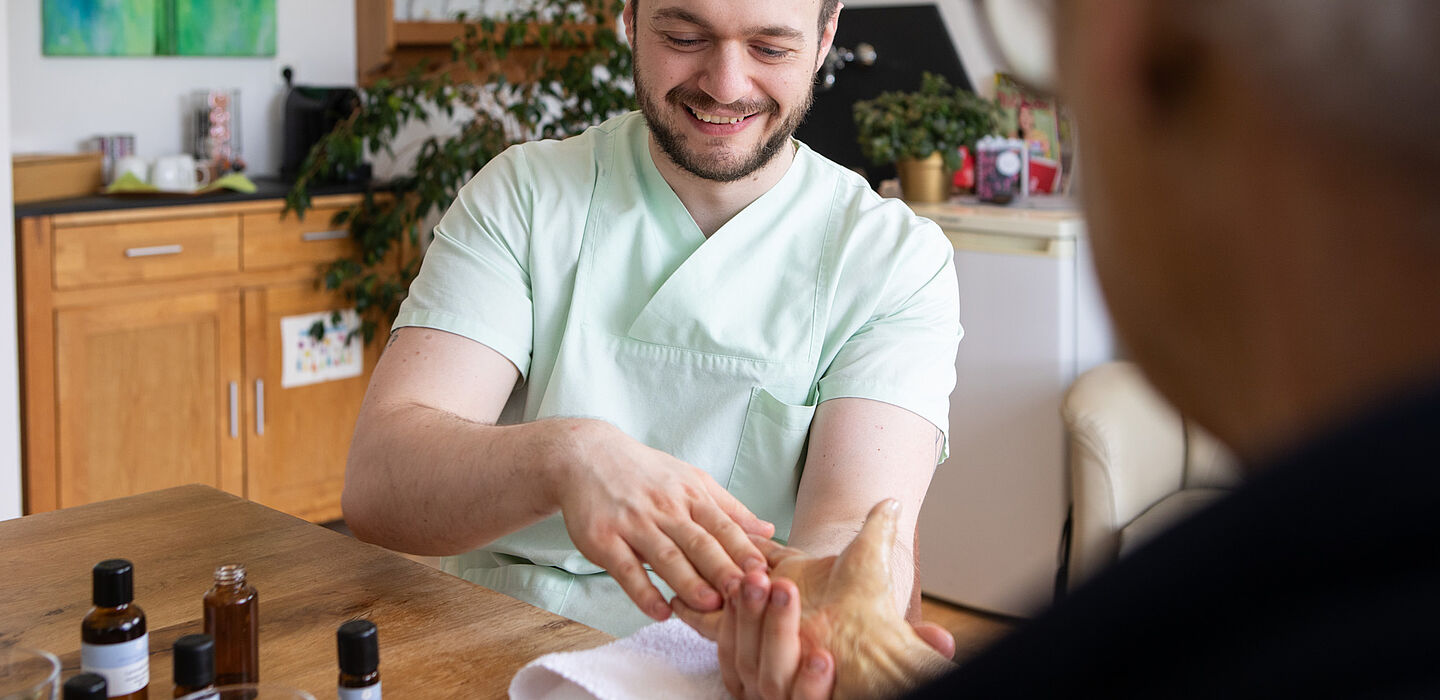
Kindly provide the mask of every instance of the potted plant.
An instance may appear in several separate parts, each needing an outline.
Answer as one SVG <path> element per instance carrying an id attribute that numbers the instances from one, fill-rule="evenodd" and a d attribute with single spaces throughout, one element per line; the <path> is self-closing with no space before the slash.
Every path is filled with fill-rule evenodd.
<path id="1" fill-rule="evenodd" d="M 965 145 L 972 149 L 979 138 L 994 131 L 997 125 L 997 111 L 993 103 L 968 91 L 951 86 L 945 77 L 925 72 L 918 92 L 886 92 L 873 99 L 854 103 L 853 112 L 862 153 L 877 166 L 895 162 L 905 200 L 917 202 L 936 202 L 945 200 L 949 187 L 949 174 L 960 166 L 959 146 Z"/>
<path id="2" fill-rule="evenodd" d="M 328 289 L 341 289 L 362 319 L 359 331 L 369 343 L 377 329 L 389 327 L 419 267 L 419 257 L 404 260 L 397 272 L 391 256 L 398 249 L 419 250 L 421 226 L 449 207 L 461 186 L 491 159 L 513 144 L 541 138 L 565 138 L 615 115 L 634 109 L 630 49 L 617 34 L 617 22 L 624 0 L 538 0 L 501 18 L 461 19 L 465 32 L 453 42 L 450 62 L 435 66 L 424 64 L 398 79 L 383 79 L 363 90 L 357 110 L 312 147 L 287 198 L 287 209 L 302 215 L 310 206 L 310 187 L 356 168 L 368 153 L 392 152 L 405 126 L 418 121 L 431 123 L 433 135 L 425 139 L 410 170 L 388 180 L 384 197 L 367 193 L 360 205 L 337 215 L 333 224 L 348 226 L 359 245 L 356 254 L 322 266 L 319 283 Z M 324 334 L 323 322 L 311 331 Z"/>

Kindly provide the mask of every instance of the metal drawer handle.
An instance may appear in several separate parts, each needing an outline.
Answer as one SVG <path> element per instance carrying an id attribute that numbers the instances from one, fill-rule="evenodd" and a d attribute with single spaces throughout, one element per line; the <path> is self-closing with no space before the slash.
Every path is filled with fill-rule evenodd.
<path id="1" fill-rule="evenodd" d="M 265 421 L 264 408 L 265 404 L 264 399 L 264 385 L 262 379 L 255 379 L 255 391 L 256 413 L 255 419 L 257 436 L 263 436 Z"/>
<path id="2" fill-rule="evenodd" d="M 348 238 L 352 235 L 349 230 L 332 230 L 328 231 L 306 232 L 301 235 L 304 242 L 312 242 L 334 240 Z"/>
<path id="3" fill-rule="evenodd" d="M 238 403 L 238 383 L 233 381 L 229 383 L 229 417 L 230 437 L 237 438 L 239 434 Z"/>
<path id="4" fill-rule="evenodd" d="M 178 244 L 130 248 L 125 249 L 125 256 L 129 258 L 179 254 L 183 252 L 183 246 Z"/>

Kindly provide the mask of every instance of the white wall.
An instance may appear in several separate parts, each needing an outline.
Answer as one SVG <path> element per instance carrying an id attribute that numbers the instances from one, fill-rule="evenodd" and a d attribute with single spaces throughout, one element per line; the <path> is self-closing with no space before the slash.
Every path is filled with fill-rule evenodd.
<path id="1" fill-rule="evenodd" d="M 294 66 L 297 82 L 320 85 L 355 84 L 355 21 L 353 0 L 277 0 L 277 44 L 274 58 L 118 57 L 93 58 L 41 56 L 41 0 L 2 0 L 9 13 L 9 29 L 4 34 L 9 53 L 12 115 L 10 138 L 13 152 L 73 152 L 85 146 L 87 140 L 101 133 L 134 133 L 138 154 L 151 158 L 187 150 L 184 116 L 192 89 L 237 88 L 241 91 L 241 131 L 244 153 L 251 173 L 264 175 L 278 172 L 281 158 L 282 66 Z"/>
<path id="2" fill-rule="evenodd" d="M 14 246 L 10 146 L 8 54 L 0 50 L 0 520 L 20 516 L 22 503 L 20 469 L 17 310 Z M 7 13 L 0 10 L 0 36 L 7 36 Z"/>
<path id="3" fill-rule="evenodd" d="M 964 67 L 977 93 L 992 99 L 995 92 L 994 73 L 1001 68 L 1002 62 L 994 53 L 984 34 L 980 7 L 977 0 L 944 0 L 928 3 L 923 0 L 847 0 L 844 5 L 851 8 L 896 5 L 936 4 L 952 40 L 955 44 Z M 846 21 L 842 10 L 841 22 Z"/>

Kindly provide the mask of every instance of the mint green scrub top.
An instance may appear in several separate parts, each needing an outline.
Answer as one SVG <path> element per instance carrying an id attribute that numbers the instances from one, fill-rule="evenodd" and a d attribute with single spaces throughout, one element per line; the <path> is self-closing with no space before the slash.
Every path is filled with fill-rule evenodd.
<path id="1" fill-rule="evenodd" d="M 441 221 L 395 324 L 443 330 L 481 342 L 511 360 L 523 376 L 501 415 L 502 425 L 559 416 L 603 418 L 639 441 L 706 471 L 760 517 L 776 524 L 778 539 L 788 538 L 811 420 L 819 401 L 857 396 L 903 407 L 946 431 L 956 349 L 961 333 L 952 248 L 936 224 L 914 215 L 901 201 L 879 198 L 862 178 L 795 142 L 795 160 L 780 182 L 706 239 L 651 160 L 643 115 L 630 112 L 568 139 L 518 144 L 491 161 L 464 187 Z M 615 635 L 626 635 L 649 622 L 611 577 L 576 551 L 559 514 L 466 554 L 445 558 L 446 571 Z M 667 599 L 674 592 L 652 574 Z"/>

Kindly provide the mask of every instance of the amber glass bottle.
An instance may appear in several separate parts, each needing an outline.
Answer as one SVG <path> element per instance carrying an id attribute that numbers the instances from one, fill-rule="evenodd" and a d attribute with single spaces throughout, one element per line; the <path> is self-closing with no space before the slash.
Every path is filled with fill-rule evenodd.
<path id="1" fill-rule="evenodd" d="M 341 625 L 337 631 L 337 647 L 340 672 L 338 679 L 338 700 L 381 700 L 381 683 L 378 668 L 378 631 L 373 622 L 366 620 L 352 620 Z"/>
<path id="2" fill-rule="evenodd" d="M 64 684 L 62 690 L 62 700 L 107 700 L 107 685 L 103 676 L 91 673 L 82 673 L 68 679 Z"/>
<path id="3" fill-rule="evenodd" d="M 133 565 L 125 559 L 109 559 L 96 564 L 92 570 L 92 597 L 94 605 L 82 621 L 82 648 L 81 671 L 103 676 L 106 680 L 110 697 L 128 700 L 148 700 L 149 668 L 149 653 L 147 624 L 144 611 L 133 603 Z"/>
<path id="4" fill-rule="evenodd" d="M 215 687 L 215 644 L 210 634 L 193 634 L 180 637 L 173 643 L 173 675 L 174 685 L 173 698 L 179 698 L 188 694 Z"/>
<path id="5" fill-rule="evenodd" d="M 215 642 L 215 668 L 217 685 L 258 682 L 258 630 L 259 618 L 257 590 L 247 583 L 244 565 L 223 565 L 216 569 L 213 587 L 204 595 L 204 630 Z"/>

